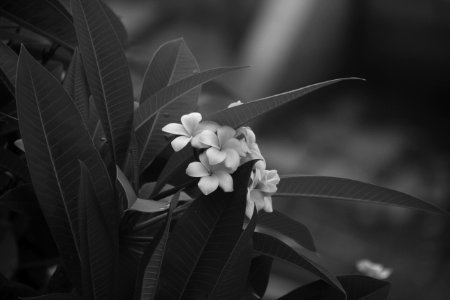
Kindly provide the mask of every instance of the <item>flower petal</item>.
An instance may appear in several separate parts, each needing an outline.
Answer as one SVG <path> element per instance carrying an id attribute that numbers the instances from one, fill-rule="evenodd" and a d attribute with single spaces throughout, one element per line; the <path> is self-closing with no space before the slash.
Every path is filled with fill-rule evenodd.
<path id="1" fill-rule="evenodd" d="M 239 99 L 238 101 L 230 103 L 228 106 L 228 108 L 229 108 L 241 105 L 243 104 Z"/>
<path id="2" fill-rule="evenodd" d="M 233 149 L 241 156 L 245 156 L 246 154 L 241 142 L 235 138 L 231 138 L 223 144 L 222 149 L 222 150 L 229 149 Z"/>
<path id="3" fill-rule="evenodd" d="M 250 191 L 250 198 L 255 204 L 258 211 L 259 211 L 265 207 L 264 195 L 262 194 L 260 190 L 256 189 Z"/>
<path id="4" fill-rule="evenodd" d="M 194 177 L 202 177 L 211 175 L 209 173 L 209 172 L 202 163 L 198 162 L 191 162 L 188 166 L 186 170 L 186 174 L 189 176 Z"/>
<path id="5" fill-rule="evenodd" d="M 224 171 L 215 171 L 214 174 L 219 180 L 219 186 L 226 192 L 231 192 L 234 190 L 233 187 L 233 179 L 230 174 Z"/>
<path id="6" fill-rule="evenodd" d="M 199 133 L 204 130 L 209 130 L 214 132 L 218 131 L 216 130 L 221 126 L 217 123 L 212 121 L 201 121 L 197 128 L 197 132 Z"/>
<path id="7" fill-rule="evenodd" d="M 183 125 L 176 123 L 172 123 L 165 125 L 162 129 L 162 131 L 168 133 L 176 135 L 186 136 L 190 135 L 188 133 L 183 126 Z"/>
<path id="8" fill-rule="evenodd" d="M 189 114 L 181 116 L 181 122 L 188 133 L 191 135 L 194 133 L 202 119 L 202 118 L 201 114 L 197 112 L 194 112 Z"/>
<path id="9" fill-rule="evenodd" d="M 207 195 L 215 191 L 219 185 L 219 179 L 214 175 L 210 175 L 212 176 L 208 176 L 202 177 L 198 183 L 198 186 L 204 195 Z"/>
<path id="10" fill-rule="evenodd" d="M 219 148 L 218 138 L 216 134 L 212 131 L 208 130 L 205 130 L 195 136 L 198 137 L 199 142 L 205 145 L 217 148 Z"/>
<path id="11" fill-rule="evenodd" d="M 217 129 L 217 135 L 219 143 L 219 146 L 222 147 L 227 141 L 235 136 L 236 131 L 232 128 L 228 126 L 222 126 Z"/>
<path id="12" fill-rule="evenodd" d="M 263 210 L 269 213 L 273 212 L 272 201 L 272 200 L 271 196 L 266 196 L 265 198 L 264 196 L 264 201 L 265 205 L 263 209 L 265 209 Z"/>
<path id="13" fill-rule="evenodd" d="M 237 169 L 240 163 L 240 157 L 238 153 L 233 149 L 226 149 L 225 151 L 221 151 L 226 153 L 226 157 L 224 160 L 224 165 L 228 168 L 235 170 Z"/>
<path id="14" fill-rule="evenodd" d="M 251 219 L 253 214 L 255 205 L 253 201 L 249 200 L 249 198 L 247 198 L 246 205 L 245 213 L 248 218 Z"/>
<path id="15" fill-rule="evenodd" d="M 191 138 L 192 137 L 180 136 L 176 138 L 171 142 L 172 147 L 176 153 L 182 149 L 190 142 Z"/>
<path id="16" fill-rule="evenodd" d="M 208 158 L 209 164 L 211 165 L 215 165 L 225 160 L 227 156 L 226 152 L 221 151 L 215 148 L 211 147 L 212 148 L 207 149 L 205 153 Z"/>

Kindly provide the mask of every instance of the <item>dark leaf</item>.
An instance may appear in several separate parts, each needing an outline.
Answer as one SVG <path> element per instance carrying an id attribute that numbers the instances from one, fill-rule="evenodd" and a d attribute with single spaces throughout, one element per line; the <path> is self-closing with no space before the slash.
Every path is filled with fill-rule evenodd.
<path id="1" fill-rule="evenodd" d="M 19 298 L 20 297 L 28 297 L 40 295 L 37 291 L 30 287 L 21 283 L 11 281 L 6 278 L 0 272 L 0 299 L 9 300 L 15 300 Z"/>
<path id="2" fill-rule="evenodd" d="M 83 279 L 83 297 L 90 299 L 115 299 L 117 286 L 116 284 L 118 248 L 116 242 L 111 237 L 108 231 L 108 225 L 101 211 L 96 194 L 92 185 L 92 176 L 85 164 L 80 161 L 80 167 L 81 171 L 79 191 L 79 208 L 80 244 L 81 264 Z"/>
<path id="3" fill-rule="evenodd" d="M 75 104 L 82 118 L 86 125 L 88 124 L 89 116 L 89 98 L 90 94 L 87 81 L 86 76 L 81 58 L 77 48 L 76 48 L 74 53 L 65 78 L 63 86 L 71 97 Z"/>
<path id="4" fill-rule="evenodd" d="M 163 88 L 170 85 L 199 71 L 198 65 L 194 57 L 182 39 L 178 39 L 167 43 L 160 47 L 153 57 L 146 71 L 142 87 L 141 98 L 141 104 L 157 92 Z M 168 143 L 161 129 L 167 124 L 176 122 L 179 123 L 182 115 L 196 110 L 198 97 L 200 93 L 200 86 L 180 97 L 175 101 L 158 112 L 151 121 L 147 122 L 141 129 L 136 132 L 140 155 L 139 158 L 140 171 L 144 170 L 164 148 Z"/>
<path id="5" fill-rule="evenodd" d="M 34 189 L 44 215 L 63 259 L 64 264 L 72 281 L 75 285 L 79 279 L 79 258 L 77 241 L 78 237 L 77 214 L 77 206 L 79 174 L 79 165 L 78 160 L 82 160 L 89 168 L 95 179 L 94 186 L 101 202 L 102 211 L 108 221 L 111 232 L 117 232 L 117 213 L 115 205 L 111 200 L 113 191 L 103 163 L 98 153 L 95 149 L 78 112 L 70 97 L 56 79 L 37 62 L 30 55 L 23 47 L 19 59 L 17 77 L 16 96 L 20 130 L 26 150 L 26 155 Z"/>
<path id="6" fill-rule="evenodd" d="M 379 280 L 364 276 L 356 275 L 337 276 L 347 294 L 347 300 L 386 300 L 388 296 L 390 285 L 388 282 Z M 344 295 L 321 280 L 319 280 L 298 288 L 278 299 L 279 300 L 295 300 L 299 299 L 306 300 L 314 300 L 319 299 L 328 300 L 334 300 L 345 299 Z"/>
<path id="7" fill-rule="evenodd" d="M 444 214 L 448 215 L 448 213 L 432 204 L 403 193 L 374 185 L 353 180 L 342 178 L 319 176 L 293 176 L 283 176 L 278 186 L 278 189 L 274 196 L 283 197 L 298 197 L 302 199 L 323 199 L 352 201 L 357 202 L 399 206 L 423 210 L 434 213 Z"/>
<path id="8" fill-rule="evenodd" d="M 297 221 L 292 219 L 285 215 L 277 211 L 273 211 L 272 213 L 261 212 L 258 221 L 258 225 L 273 231 L 276 233 L 283 235 L 292 239 L 300 245 L 312 251 L 316 251 L 312 235 L 308 229 L 305 225 Z"/>
<path id="9" fill-rule="evenodd" d="M 27 166 L 25 162 L 17 155 L 7 149 L 0 148 L 0 168 L 11 173 L 19 178 L 24 181 L 29 181 L 29 174 Z"/>
<path id="10" fill-rule="evenodd" d="M 21 298 L 19 299 L 30 300 L 80 300 L 82 299 L 73 294 L 63 293 L 54 293 L 52 294 L 48 294 L 40 296 L 33 297 Z"/>
<path id="11" fill-rule="evenodd" d="M 273 258 L 268 256 L 263 255 L 259 255 L 252 259 L 248 279 L 250 291 L 251 294 L 255 294 L 259 298 L 257 299 L 262 299 L 266 291 L 269 281 L 270 274 L 272 268 Z"/>
<path id="12" fill-rule="evenodd" d="M 93 96 L 97 111 L 114 157 L 114 164 L 122 168 L 126 157 L 129 144 L 133 115 L 133 97 L 131 81 L 126 59 L 119 40 L 99 1 L 95 0 L 72 0 L 71 2 L 76 32 L 79 45 L 79 49 L 86 72 L 90 90 Z"/>
<path id="13" fill-rule="evenodd" d="M 108 5 L 106 5 L 102 0 L 102 6 L 118 38 L 121 43 L 122 47 L 124 47 L 124 49 L 128 39 L 128 38 L 126 29 L 123 24 L 119 17 L 110 9 Z"/>
<path id="14" fill-rule="evenodd" d="M 345 293 L 341 285 L 334 275 L 322 266 L 305 255 L 291 248 L 287 245 L 274 237 L 260 233 L 255 233 L 253 237 L 253 242 L 254 248 L 258 253 L 294 264 L 314 274 L 343 293 Z"/>
<path id="15" fill-rule="evenodd" d="M 169 238 L 164 261 L 161 268 L 160 283 L 157 290 L 156 299 L 178 299 L 183 296 L 187 298 L 210 292 L 218 275 L 233 247 L 240 235 L 245 209 L 245 192 L 250 173 L 253 167 L 253 161 L 240 167 L 232 176 L 235 183 L 235 192 L 226 193 L 219 189 L 212 194 L 195 199 L 178 223 Z M 240 212 L 235 212 L 238 207 L 242 208 Z M 196 286 L 203 290 L 195 290 Z M 212 259 L 209 265 L 208 258 Z"/>
<path id="16" fill-rule="evenodd" d="M 31 183 L 20 185 L 12 189 L 7 191 L 0 196 L 0 206 L 3 206 L 17 212 L 22 213 L 28 216 L 38 217 L 43 216 L 34 192 Z"/>
<path id="17" fill-rule="evenodd" d="M 341 79 L 336 79 L 311 85 L 301 88 L 283 93 L 260 99 L 249 102 L 220 111 L 214 113 L 204 118 L 206 120 L 214 121 L 222 125 L 227 125 L 234 128 L 244 125 L 255 118 L 280 106 L 303 96 L 320 88 L 346 80 L 355 80 L 359 78 L 343 78 Z"/>
<path id="18" fill-rule="evenodd" d="M 16 78 L 16 69 L 18 57 L 16 53 L 2 42 L 0 42 L 0 79 L 5 85 L 13 96 L 14 94 L 14 90 Z"/>

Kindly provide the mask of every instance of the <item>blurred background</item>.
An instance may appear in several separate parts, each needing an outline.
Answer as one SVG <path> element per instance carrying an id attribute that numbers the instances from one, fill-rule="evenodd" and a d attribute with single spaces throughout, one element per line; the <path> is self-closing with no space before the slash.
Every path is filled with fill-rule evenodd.
<path id="1" fill-rule="evenodd" d="M 106 2 L 124 23 L 128 34 L 127 55 L 137 98 L 148 62 L 160 44 L 182 36 L 197 59 L 202 70 L 223 66 L 246 65 L 250 68 L 204 85 L 199 110 L 206 113 L 238 100 L 245 102 L 318 82 L 341 77 L 362 77 L 367 81 L 349 81 L 325 88 L 260 118 L 251 124 L 269 168 L 277 169 L 280 174 L 313 174 L 350 178 L 391 188 L 416 196 L 450 210 L 450 145 L 449 141 L 450 115 L 447 103 L 450 99 L 450 0 L 399 0 L 395 1 L 381 0 L 353 1 L 345 0 L 226 0 L 192 1 L 110 0 Z M 393 269 L 390 299 L 447 299 L 450 295 L 450 221 L 444 217 L 405 209 L 329 201 L 301 201 L 297 199 L 274 199 L 274 207 L 305 224 L 311 230 L 322 258 L 335 274 L 357 273 L 356 262 L 361 259 L 369 259 Z M 265 299 L 272 299 L 316 278 L 286 264 L 277 264 Z M 3 240 L 15 238 L 10 231 L 4 230 Z M 0 247 L 0 257 L 9 257 L 9 253 Z M 5 259 L 6 264 L 16 265 L 17 261 Z M 34 237 L 42 243 L 43 237 Z"/>
<path id="2" fill-rule="evenodd" d="M 250 65 L 249 69 L 204 86 L 200 109 L 205 112 L 237 100 L 248 101 L 318 82 L 340 77 L 356 76 L 368 80 L 341 83 L 314 93 L 259 119 L 251 125 L 270 168 L 278 169 L 280 174 L 315 174 L 351 178 L 388 187 L 411 194 L 449 209 L 450 205 L 449 131 L 450 67 L 450 0 L 423 1 L 417 0 L 338 1 L 315 0 L 179 1 L 116 0 L 107 2 L 124 23 L 129 35 L 129 44 L 126 50 L 137 94 L 149 59 L 161 43 L 182 36 L 197 58 L 201 69 L 235 65 Z M 274 207 L 306 224 L 311 230 L 323 259 L 336 274 L 356 272 L 355 261 L 367 258 L 393 269 L 391 299 L 447 299 L 450 295 L 450 222 L 443 217 L 412 210 L 326 201 L 301 201 L 294 199 L 274 199 Z M 315 278 L 281 263 L 270 281 L 267 300 Z"/>

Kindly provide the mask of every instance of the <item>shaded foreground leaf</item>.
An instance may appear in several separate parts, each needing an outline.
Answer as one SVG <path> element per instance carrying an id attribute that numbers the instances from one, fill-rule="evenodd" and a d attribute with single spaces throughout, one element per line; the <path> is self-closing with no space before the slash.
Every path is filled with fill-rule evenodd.
<path id="1" fill-rule="evenodd" d="M 390 286 L 389 282 L 375 279 L 369 277 L 358 275 L 346 275 L 337 277 L 347 293 L 347 300 L 386 300 L 388 296 Z M 334 300 L 345 299 L 345 297 L 335 289 L 332 288 L 322 280 L 319 280 L 300 287 L 278 299 L 279 300 L 295 300 L 299 299 L 310 300 L 320 299 L 327 300 Z"/>
<path id="2" fill-rule="evenodd" d="M 32 217 L 43 217 L 31 183 L 27 183 L 16 187 L 7 191 L 0 196 L 0 205 L 12 210 L 26 215 Z"/>
<path id="3" fill-rule="evenodd" d="M 21 298 L 19 299 L 30 300 L 81 300 L 80 298 L 72 294 L 60 293 L 56 293 L 52 294 L 48 294 L 34 297 Z"/>
<path id="4" fill-rule="evenodd" d="M 291 248 L 287 245 L 274 237 L 260 233 L 254 233 L 253 238 L 253 243 L 255 251 L 261 254 L 295 264 L 295 265 L 316 275 L 330 285 L 339 290 L 345 295 L 344 289 L 334 275 L 330 273 L 327 269 Z"/>
<path id="5" fill-rule="evenodd" d="M 277 191 L 273 196 L 284 197 L 298 197 L 302 199 L 322 199 L 339 200 L 388 205 L 418 209 L 430 212 L 449 215 L 447 212 L 432 204 L 401 192 L 378 186 L 349 179 L 333 177 L 319 176 L 287 175 L 289 176 L 282 176 Z"/>
<path id="6" fill-rule="evenodd" d="M 0 168 L 11 173 L 19 178 L 24 181 L 29 181 L 29 174 L 28 169 L 26 164 L 19 156 L 12 152 L 7 149 L 0 148 Z"/>
<path id="7" fill-rule="evenodd" d="M 202 267 L 206 262 L 204 255 L 211 257 L 212 252 L 206 252 L 207 248 L 211 251 L 218 250 L 221 257 L 231 251 L 237 238 L 239 237 L 241 228 L 236 224 L 235 215 L 228 214 L 228 210 L 232 210 L 242 202 L 242 206 L 245 207 L 245 198 L 235 197 L 242 193 L 242 187 L 237 185 L 234 193 L 226 193 L 219 189 L 209 195 L 200 197 L 193 202 L 178 222 L 168 241 L 165 258 L 162 265 L 160 280 L 156 295 L 156 299 L 178 299 L 183 296 L 191 297 L 194 292 L 204 293 L 193 289 L 191 284 L 200 284 L 202 289 L 211 290 L 207 287 L 211 281 L 204 283 L 200 281 L 191 282 L 194 271 L 196 278 L 205 278 L 203 271 L 208 271 L 203 268 L 197 269 L 203 258 Z M 233 175 L 234 183 L 243 185 L 247 182 L 254 162 L 250 162 L 240 167 Z M 212 270 L 219 270 L 224 263 L 216 257 L 211 263 Z M 219 244 L 220 234 L 225 234 L 224 238 L 229 242 Z M 183 295 L 191 283 L 190 295 Z M 242 220 L 238 221 L 242 227 L 244 208 L 242 208 Z M 219 274 L 208 272 L 213 278 Z M 227 218 L 231 218 L 233 222 L 229 224 Z M 227 227 L 230 231 L 229 233 L 224 231 Z M 213 235 L 217 228 L 217 236 Z M 239 229 L 237 235 L 233 232 Z M 218 249 L 225 246 L 225 249 Z"/>
<path id="8" fill-rule="evenodd" d="M 2 42 L 0 42 L 0 79 L 5 85 L 12 95 L 16 94 L 15 93 L 16 69 L 18 58 L 17 54 L 13 50 L 7 46 Z"/>
<path id="9" fill-rule="evenodd" d="M 273 260 L 273 258 L 265 255 L 259 255 L 252 259 L 249 274 L 248 280 L 249 284 L 249 293 L 254 294 L 259 297 L 256 299 L 262 299 L 266 291 L 269 281 Z"/>
<path id="10" fill-rule="evenodd" d="M 261 212 L 258 221 L 258 225 L 269 229 L 274 231 L 279 234 L 283 235 L 292 239 L 300 245 L 312 251 L 316 251 L 313 238 L 310 232 L 307 227 L 303 224 L 297 221 L 292 219 L 278 211 L 274 211 L 270 213 Z"/>
<path id="11" fill-rule="evenodd" d="M 94 175 L 94 186 L 101 202 L 102 212 L 109 223 L 109 231 L 117 232 L 117 220 L 115 203 L 111 202 L 112 196 L 112 186 L 108 178 L 105 167 L 98 153 L 95 149 L 78 112 L 74 104 L 57 79 L 53 76 L 31 57 L 24 47 L 22 47 L 18 65 L 16 92 L 17 108 L 20 130 L 26 151 L 26 156 L 33 186 L 41 208 L 63 259 L 64 265 L 73 283 L 78 287 L 80 270 L 78 244 L 78 205 L 79 165 L 78 160 L 82 160 Z"/>
<path id="12" fill-rule="evenodd" d="M 71 0 L 73 18 L 80 51 L 88 80 L 90 90 L 107 139 L 112 150 L 115 164 L 122 168 L 127 154 L 133 117 L 133 98 L 131 81 L 126 59 L 119 40 L 99 0 Z M 111 178 L 115 179 L 115 174 L 111 174 Z"/>
<path id="13" fill-rule="evenodd" d="M 116 284 L 118 246 L 108 231 L 108 225 L 103 215 L 99 206 L 97 197 L 92 184 L 92 177 L 88 169 L 84 163 L 80 161 L 80 167 L 81 171 L 79 191 L 79 212 L 80 216 L 79 220 L 80 232 L 80 250 L 82 266 L 83 282 L 83 297 L 90 299 L 115 299 L 117 286 Z"/>

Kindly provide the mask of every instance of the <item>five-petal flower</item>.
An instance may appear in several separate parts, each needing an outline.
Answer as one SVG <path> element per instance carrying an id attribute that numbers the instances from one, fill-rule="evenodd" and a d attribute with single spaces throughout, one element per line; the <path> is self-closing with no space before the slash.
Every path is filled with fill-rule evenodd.
<path id="1" fill-rule="evenodd" d="M 258 212 L 262 209 L 267 212 L 273 212 L 272 204 L 272 200 L 271 196 L 277 191 L 277 184 L 279 183 L 280 179 L 276 170 L 262 170 L 258 168 L 255 168 L 251 175 L 251 181 L 250 185 L 248 189 L 247 197 L 246 210 L 246 215 L 251 219 L 255 205 Z"/>

